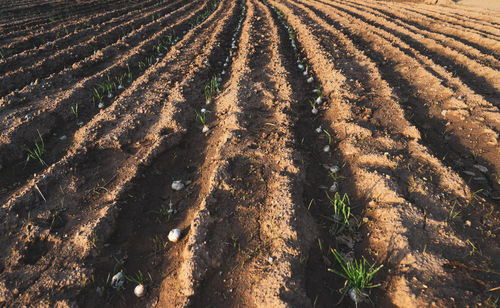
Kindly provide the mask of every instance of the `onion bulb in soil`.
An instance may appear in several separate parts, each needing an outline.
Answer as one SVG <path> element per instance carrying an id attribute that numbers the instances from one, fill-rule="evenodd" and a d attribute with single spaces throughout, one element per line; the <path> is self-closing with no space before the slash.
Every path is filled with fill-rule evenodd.
<path id="1" fill-rule="evenodd" d="M 173 229 L 169 232 L 168 237 L 169 241 L 176 243 L 174 242 L 176 242 L 180 239 L 181 233 L 180 229 Z"/>
<path id="2" fill-rule="evenodd" d="M 185 185 L 179 180 L 175 181 L 173 181 L 172 186 L 171 184 L 172 189 L 178 191 L 183 189 Z"/>
<path id="3" fill-rule="evenodd" d="M 324 145 L 323 151 L 325 152 L 329 152 L 330 148 L 329 144 L 328 146 L 327 144 L 325 147 Z"/>
<path id="4" fill-rule="evenodd" d="M 111 284 L 111 285 L 113 288 L 118 290 L 122 288 L 125 282 L 124 276 L 122 272 L 120 271 L 112 277 Z"/>
<path id="5" fill-rule="evenodd" d="M 137 297 L 141 297 L 145 295 L 145 288 L 142 284 L 138 284 L 134 289 L 134 293 Z"/>
<path id="6" fill-rule="evenodd" d="M 317 114 L 318 113 L 318 109 L 317 108 L 313 108 L 311 112 L 314 114 Z"/>
<path id="7" fill-rule="evenodd" d="M 209 128 L 206 124 L 204 127 L 203 125 L 202 132 L 205 133 L 209 131 Z"/>

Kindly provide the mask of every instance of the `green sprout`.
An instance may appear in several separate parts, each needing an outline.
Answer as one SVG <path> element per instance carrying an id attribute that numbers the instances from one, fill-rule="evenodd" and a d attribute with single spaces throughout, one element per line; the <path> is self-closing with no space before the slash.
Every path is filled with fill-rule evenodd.
<path id="1" fill-rule="evenodd" d="M 47 165 L 43 159 L 42 157 L 45 153 L 45 147 L 43 139 L 38 129 L 37 128 L 37 132 L 40 140 L 40 144 L 37 142 L 35 142 L 35 147 L 32 149 L 26 148 L 24 149 L 28 152 L 26 160 L 25 165 L 32 159 L 37 160 L 43 165 L 47 167 Z"/>
<path id="2" fill-rule="evenodd" d="M 346 294 L 349 294 L 355 303 L 357 308 L 359 302 L 364 298 L 371 300 L 366 290 L 380 286 L 380 284 L 372 284 L 371 282 L 374 276 L 383 266 L 375 267 L 375 263 L 371 264 L 363 257 L 361 261 L 354 260 L 350 261 L 346 261 L 340 253 L 333 249 L 331 251 L 341 267 L 343 271 L 343 273 L 330 268 L 327 270 L 334 273 L 337 275 L 346 279 L 346 283 L 343 289 L 341 298 L 337 304 L 341 302 Z"/>
<path id="3" fill-rule="evenodd" d="M 214 96 L 216 96 L 220 91 L 218 81 L 218 76 L 213 76 L 210 81 L 205 87 L 205 93 L 206 103 L 209 104 Z"/>
<path id="4" fill-rule="evenodd" d="M 152 282 L 152 278 L 150 274 L 151 273 L 148 273 L 148 277 L 145 277 L 141 271 L 139 270 L 137 274 L 134 276 L 129 276 L 125 274 L 124 275 L 124 276 L 128 281 L 133 282 L 137 284 L 144 285 L 148 282 Z"/>
<path id="5" fill-rule="evenodd" d="M 95 106 L 96 101 L 97 103 L 101 103 L 103 100 L 103 94 L 101 94 L 97 88 L 93 88 L 93 94 L 92 101 Z"/>
<path id="6" fill-rule="evenodd" d="M 345 194 L 341 197 L 337 191 L 333 197 L 333 199 L 327 192 L 326 194 L 331 206 L 333 207 L 333 215 L 325 218 L 333 222 L 332 226 L 330 227 L 329 232 L 332 236 L 338 235 L 349 229 L 349 218 L 352 216 L 351 211 L 350 202 L 347 194 Z"/>
<path id="7" fill-rule="evenodd" d="M 77 119 L 78 121 L 78 103 L 74 104 L 76 105 L 70 107 L 71 112 L 74 116 L 76 121 Z"/>

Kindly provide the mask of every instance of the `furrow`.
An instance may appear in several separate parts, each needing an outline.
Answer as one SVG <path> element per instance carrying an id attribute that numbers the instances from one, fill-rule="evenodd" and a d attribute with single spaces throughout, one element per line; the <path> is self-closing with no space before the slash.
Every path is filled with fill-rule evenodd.
<path id="1" fill-rule="evenodd" d="M 46 155 L 47 163 L 57 161 L 60 156 L 64 154 L 67 147 L 70 143 L 72 134 L 82 125 L 91 120 L 94 115 L 115 99 L 116 91 L 112 98 L 107 98 L 100 103 L 92 102 L 92 87 L 97 87 L 97 83 L 106 81 L 107 76 L 120 76 L 128 70 L 133 78 L 139 77 L 144 73 L 144 69 L 139 69 L 136 64 L 140 61 L 144 61 L 152 47 L 158 40 L 171 35 L 170 33 L 181 33 L 189 29 L 189 23 L 196 19 L 196 14 L 201 13 L 210 3 L 205 0 L 201 5 L 193 10 L 195 3 L 166 16 L 165 22 L 175 20 L 171 27 L 164 28 L 148 39 L 140 41 L 140 44 L 110 63 L 90 63 L 77 69 L 64 71 L 65 75 L 58 77 L 64 81 L 67 76 L 75 76 L 79 72 L 86 74 L 91 73 L 90 77 L 86 77 L 67 88 L 64 96 L 60 97 L 60 89 L 53 89 L 49 97 L 43 90 L 52 86 L 51 81 L 46 81 L 40 84 L 38 88 L 42 91 L 39 95 L 40 99 L 31 101 L 34 98 L 28 97 L 24 99 L 31 103 L 23 109 L 19 107 L 10 111 L 5 117 L 9 123 L 1 133 L 1 164 L 7 166 L 4 172 L 11 176 L 0 178 L 4 181 L 2 194 L 6 194 L 12 187 L 16 187 L 20 181 L 24 181 L 30 174 L 42 170 L 44 166 L 33 167 L 32 162 L 29 168 L 21 169 L 17 167 L 24 165 L 23 158 L 26 148 L 30 148 L 33 142 L 41 143 L 40 139 L 33 140 L 31 136 L 37 136 L 40 131 L 48 152 Z M 16 120 L 15 114 L 26 114 L 30 116 L 23 116 L 21 121 Z M 110 55 L 116 54 L 118 50 L 109 49 L 105 52 Z M 93 64 L 97 72 L 89 72 L 88 66 Z M 71 108 L 79 108 L 76 114 L 72 112 Z M 134 79 L 122 81 L 124 85 Z M 122 47 L 130 46 L 122 43 Z M 191 9 L 190 13 L 183 11 Z M 62 122 L 66 125 L 58 126 Z"/>
<path id="2" fill-rule="evenodd" d="M 450 211 L 452 211 L 455 206 L 466 207 L 471 193 L 464 180 L 444 164 L 422 142 L 419 131 L 405 117 L 405 112 L 399 104 L 398 90 L 386 82 L 384 72 L 379 71 L 377 64 L 358 50 L 348 37 L 342 37 L 342 32 L 328 31 L 329 35 L 334 35 L 328 41 L 335 44 L 333 48 L 320 43 L 326 39 L 318 35 L 325 31 L 318 29 L 318 26 L 328 27 L 316 16 L 302 12 L 297 8 L 301 6 L 273 1 L 274 4 L 283 11 L 290 24 L 296 28 L 298 39 L 319 79 L 331 107 L 325 111 L 324 120 L 334 132 L 336 151 L 339 152 L 349 177 L 340 186 L 362 201 L 366 218 L 365 230 L 369 236 L 364 241 L 373 253 L 391 271 L 386 273 L 385 296 L 377 300 L 380 305 L 418 307 L 430 305 L 432 301 L 439 306 L 463 305 L 470 300 L 476 303 L 486 299 L 476 284 L 465 287 L 450 288 L 446 281 L 452 281 L 458 278 L 457 274 L 446 270 L 446 263 L 457 260 L 457 257 L 467 255 L 467 241 L 473 237 L 476 244 L 484 248 L 494 244 L 492 240 L 483 238 L 477 230 L 473 236 L 469 231 L 447 225 L 443 233 L 441 227 Z M 468 300 L 458 299 L 464 291 L 475 295 Z M 474 258 L 458 257 L 461 262 L 476 264 Z M 430 239 L 440 238 L 440 242 L 430 244 Z M 429 292 L 421 286 L 431 284 Z M 426 277 L 431 274 L 435 278 L 429 282 Z M 495 268 L 496 264 L 490 261 L 488 267 Z M 431 290 L 444 291 L 446 285 L 446 295 Z M 487 281 L 487 285 L 494 284 L 494 280 Z M 488 254 L 494 253 L 496 248 L 488 251 Z M 450 301 L 451 296 L 457 302 Z M 446 250 L 439 249 L 446 245 Z M 474 277 L 467 278 L 476 281 Z"/>
<path id="3" fill-rule="evenodd" d="M 306 251 L 313 239 L 313 234 L 307 218 L 297 222 L 296 215 L 305 214 L 300 198 L 299 185 L 294 178 L 300 177 L 300 171 L 294 162 L 290 146 L 293 142 L 290 132 L 291 122 L 287 114 L 291 103 L 290 99 L 291 89 L 282 75 L 285 74 L 278 51 L 276 27 L 271 20 L 269 12 L 262 4 L 255 1 L 248 1 L 248 15 L 242 27 L 242 36 L 237 46 L 252 46 L 240 49 L 231 68 L 227 89 L 215 99 L 219 121 L 208 143 L 214 145 L 208 149 L 202 170 L 206 170 L 204 195 L 200 203 L 200 207 L 192 221 L 182 256 L 183 260 L 179 270 L 163 283 L 164 291 L 169 290 L 174 285 L 180 285 L 180 299 L 174 306 L 224 305 L 229 306 L 247 305 L 280 307 L 288 305 L 311 306 L 301 286 L 302 274 L 298 268 L 300 252 Z M 226 278 L 236 270 L 242 274 L 230 281 Z M 159 305 L 169 305 L 168 296 L 160 299 Z M 283 291 L 284 286 L 295 285 L 293 292 Z M 265 34 L 260 30 L 264 28 L 272 30 Z M 259 277 L 257 284 L 252 277 Z M 244 187 L 253 187 L 250 192 Z"/>
<path id="4" fill-rule="evenodd" d="M 482 23 L 487 26 L 500 30 L 500 24 L 498 21 L 499 13 L 493 10 L 488 10 L 477 8 L 458 6 L 422 6 L 422 10 L 434 12 L 439 14 L 442 16 L 452 17 L 465 22 L 470 23 L 477 22 Z M 408 5 L 402 4 L 408 7 Z"/>
<path id="5" fill-rule="evenodd" d="M 443 27 L 439 24 L 424 18 L 414 16 L 413 14 L 399 14 L 393 6 L 391 10 L 385 9 L 381 9 L 381 7 L 367 2 L 361 3 L 353 1 L 354 2 L 342 2 L 353 7 L 366 10 L 368 7 L 371 13 L 386 20 L 388 19 L 399 25 L 403 26 L 411 31 L 421 33 L 428 37 L 432 37 L 437 41 L 444 43 L 448 46 L 465 53 L 471 58 L 477 59 L 484 65 L 491 66 L 496 69 L 499 69 L 500 55 L 494 54 L 500 47 L 500 42 L 497 40 L 492 40 L 472 34 L 470 35 L 465 34 L 464 31 L 455 31 L 451 30 L 447 27 Z"/>
<path id="6" fill-rule="evenodd" d="M 31 22 L 10 23 L 8 28 L 3 33 L 4 35 L 0 36 L 1 40 L 18 36 L 28 35 L 34 32 L 45 31 L 52 29 L 57 29 L 61 25 L 60 21 L 72 23 L 70 18 L 84 18 L 92 14 L 98 10 L 111 10 L 121 8 L 125 3 L 130 4 L 125 1 L 119 1 L 117 2 L 102 4 L 88 8 L 87 6 L 80 9 L 72 10 L 69 12 L 56 12 L 56 14 L 51 13 L 47 17 Z"/>
<path id="7" fill-rule="evenodd" d="M 403 5 L 407 11 L 422 15 L 429 18 L 433 18 L 442 21 L 446 22 L 450 26 L 459 26 L 467 29 L 470 31 L 476 32 L 484 36 L 494 39 L 498 39 L 499 35 L 500 35 L 499 31 L 488 26 L 475 24 L 463 19 L 445 15 L 439 12 L 436 12 L 436 9 L 432 10 L 425 9 L 421 8 L 417 10 L 413 7 L 408 7 L 407 5 Z M 463 16 L 468 14 L 464 14 Z"/>
<path id="8" fill-rule="evenodd" d="M 379 33 L 388 34 L 400 40 L 421 54 L 433 60 L 436 64 L 440 65 L 449 71 L 458 75 L 462 81 L 479 94 L 483 95 L 487 100 L 494 104 L 500 104 L 500 102 L 496 99 L 500 93 L 500 73 L 499 71 L 480 64 L 473 59 L 439 43 L 435 40 L 420 34 L 409 31 L 384 19 L 378 20 L 375 18 L 365 17 L 366 14 L 358 10 L 351 10 L 344 8 L 340 2 L 331 2 L 327 4 L 337 12 L 346 16 L 352 16 L 358 19 L 373 30 L 374 33 Z"/>
<path id="9" fill-rule="evenodd" d="M 37 177 L 34 181 L 47 198 L 47 202 L 41 208 L 31 201 L 33 208 L 26 210 L 20 205 L 34 197 L 30 192 L 33 188 L 33 182 L 20 190 L 13 201 L 2 206 L 2 217 L 8 212 L 30 213 L 34 223 L 28 230 L 33 230 L 48 245 L 58 245 L 58 253 L 50 252 L 43 255 L 35 262 L 49 262 L 57 265 L 68 278 L 63 282 L 59 281 L 58 294 L 48 292 L 40 295 L 35 295 L 42 286 L 52 285 L 53 267 L 40 269 L 31 275 L 38 275 L 34 283 L 18 285 L 19 290 L 23 291 L 21 295 L 5 294 L 17 303 L 23 303 L 29 298 L 34 296 L 54 305 L 56 300 L 61 304 L 68 304 L 68 300 L 76 297 L 74 285 L 80 290 L 84 289 L 86 282 L 81 277 L 91 277 L 93 269 L 84 265 L 83 261 L 94 255 L 100 240 L 105 241 L 112 232 L 123 194 L 130 185 L 132 179 L 137 178 L 140 166 L 149 164 L 161 151 L 177 145 L 186 131 L 187 118 L 183 119 L 178 116 L 183 113 L 192 111 L 183 98 L 183 87 L 208 69 L 206 61 L 208 56 L 219 50 L 215 43 L 223 31 L 231 31 L 227 23 L 217 24 L 214 20 L 227 19 L 234 10 L 235 4 L 231 1 L 224 1 L 211 16 L 198 27 L 189 32 L 186 36 L 162 63 L 155 65 L 140 82 L 134 83 L 134 89 L 127 90 L 127 95 L 80 130 L 74 144 L 65 157 Z M 130 130 L 124 127 L 119 128 L 116 124 L 133 120 L 141 117 L 137 111 L 142 108 L 159 115 L 154 119 L 154 124 L 143 128 L 148 131 L 144 136 L 142 130 Z M 55 209 L 64 217 L 64 222 L 57 232 L 50 233 L 46 226 L 38 220 L 45 215 L 50 215 Z M 14 257 L 18 248 L 12 247 L 13 254 L 3 257 L 3 262 L 11 268 L 18 260 Z M 72 215 L 81 211 L 83 207 L 89 211 L 84 220 L 73 220 Z M 76 189 L 47 191 L 55 182 L 62 186 L 70 185 Z M 0 273 L 3 283 L 9 283 L 8 278 L 13 271 Z M 7 229 L 11 228 L 17 218 L 10 216 L 9 225 L 3 225 Z M 165 88 L 165 80 L 178 81 Z M 76 258 L 75 264 L 65 264 L 65 260 Z M 186 75 L 178 76 L 179 70 L 185 71 L 191 69 Z M 205 48 L 206 37 L 211 44 L 210 48 Z M 96 159 L 102 162 L 100 166 L 92 165 Z M 139 138 L 138 142 L 126 143 L 135 137 Z M 12 231 L 21 233 L 29 231 L 12 229 Z M 141 99 L 141 105 L 136 104 L 137 98 Z M 60 200 L 67 200 L 64 205 L 59 203 Z M 4 237 L 1 242 L 9 240 Z M 105 302 L 105 297 L 99 300 Z"/>
<path id="10" fill-rule="evenodd" d="M 419 25 L 426 29 L 431 29 L 431 31 L 439 32 L 461 41 L 466 44 L 470 44 L 479 50 L 484 49 L 484 53 L 493 52 L 494 57 L 499 55 L 494 52 L 498 49 L 498 39 L 491 39 L 466 28 L 453 26 L 446 22 L 436 22 L 434 18 L 411 12 L 399 6 L 393 6 L 389 7 L 380 3 L 374 4 L 370 2 L 365 2 L 368 6 L 377 10 L 384 14 L 394 18 L 398 17 L 403 19 L 407 19 L 411 24 L 415 26 Z"/>
<path id="11" fill-rule="evenodd" d="M 17 16 L 13 16 L 7 19 L 11 22 L 5 23 L 2 27 L 2 33 L 0 36 L 0 40 L 2 40 L 10 38 L 15 37 L 16 34 L 27 34 L 29 29 L 34 31 L 39 30 L 45 27 L 53 27 L 57 25 L 56 19 L 65 19 L 63 16 L 65 12 L 59 12 L 55 11 L 55 12 L 48 13 L 34 18 L 29 18 L 20 19 L 19 20 Z M 95 9 L 92 5 L 84 4 L 87 7 L 83 9 L 83 13 L 88 12 L 90 15 Z M 77 10 L 71 14 L 66 13 L 67 17 L 74 15 L 82 14 Z"/>
<path id="12" fill-rule="evenodd" d="M 143 8 L 143 5 L 137 5 L 114 11 L 102 13 L 83 20 L 79 20 L 75 25 L 64 23 L 64 29 L 54 31 L 54 30 L 39 34 L 18 37 L 14 40 L 7 41 L 1 44 L 0 48 L 13 55 L 8 57 L 0 65 L 0 71 L 7 72 L 12 68 L 27 67 L 33 63 L 36 57 L 51 55 L 57 50 L 64 49 L 71 45 L 74 45 L 83 40 L 88 40 L 91 35 L 104 32 L 113 27 L 120 26 L 124 27 L 123 23 L 131 18 L 137 17 L 138 15 L 147 13 L 164 15 L 164 9 L 170 5 L 162 6 L 157 4 Z M 26 58 L 33 58 L 30 62 L 26 62 Z M 142 24 L 137 23 L 136 27 Z M 151 15 L 147 17 L 151 20 Z"/>
<path id="13" fill-rule="evenodd" d="M 414 115 L 422 121 L 422 127 L 426 128 L 426 133 L 431 135 L 428 142 L 434 142 L 436 151 L 439 148 L 442 156 L 449 152 L 443 148 L 440 141 L 444 138 L 455 153 L 464 160 L 462 166 L 455 166 L 456 170 L 464 171 L 468 168 L 472 168 L 474 164 L 487 164 L 491 171 L 486 182 L 478 185 L 486 188 L 490 191 L 497 191 L 500 187 L 496 176 L 499 172 L 500 163 L 496 147 L 500 120 L 496 108 L 468 88 L 459 80 L 443 73 L 444 69 L 438 67 L 430 60 L 412 51 L 409 46 L 401 45 L 395 48 L 385 43 L 380 44 L 385 41 L 372 35 L 363 28 L 353 24 L 347 28 L 340 26 L 337 21 L 330 21 L 334 26 L 356 42 L 374 61 L 379 63 L 381 71 L 385 74 L 384 79 L 389 80 L 395 84 L 394 88 L 399 90 L 401 99 L 411 105 L 409 114 Z M 478 144 L 484 144 L 485 149 L 481 149 L 481 154 L 476 149 Z M 349 24 L 346 20 L 338 19 L 341 23 Z M 484 181 L 482 176 L 478 176 L 478 182 Z M 387 65 L 389 59 L 395 62 L 391 65 Z M 436 131 L 442 132 L 441 138 Z M 424 107 L 425 113 L 419 112 Z M 484 120 L 488 119 L 486 127 Z M 430 73 L 425 67 L 430 68 Z M 466 116 L 468 121 L 464 122 Z"/>
<path id="14" fill-rule="evenodd" d="M 84 60 L 109 46 L 117 45 L 124 42 L 127 43 L 135 39 L 153 36 L 154 32 L 168 25 L 168 14 L 187 2 L 186 0 L 179 0 L 162 9 L 162 17 L 155 21 L 151 19 L 151 15 L 147 14 L 138 18 L 133 18 L 129 21 L 123 24 L 114 26 L 114 27 L 94 36 L 90 40 L 81 42 L 76 42 L 69 47 L 59 51 L 50 51 L 50 56 L 38 55 L 30 56 L 26 62 L 16 57 L 15 62 L 19 62 L 24 68 L 13 67 L 13 70 L 5 73 L 0 79 L 0 84 L 2 88 L 0 95 L 4 95 L 15 89 L 21 89 L 30 83 L 37 80 L 41 80 L 52 74 L 59 72 L 65 68 L 70 67 Z M 138 28 L 137 32 L 134 28 Z"/>

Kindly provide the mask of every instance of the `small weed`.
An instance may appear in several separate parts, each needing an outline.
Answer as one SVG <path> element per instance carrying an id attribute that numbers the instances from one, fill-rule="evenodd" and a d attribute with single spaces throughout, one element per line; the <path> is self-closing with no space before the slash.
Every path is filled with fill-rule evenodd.
<path id="1" fill-rule="evenodd" d="M 455 201 L 451 209 L 447 218 L 446 217 L 446 222 L 449 224 L 453 222 L 457 219 L 460 218 L 460 213 L 462 212 L 455 210 L 456 203 Z"/>
<path id="2" fill-rule="evenodd" d="M 169 243 L 160 237 L 161 236 L 155 235 L 152 239 L 153 248 L 155 255 L 160 253 L 163 251 L 165 251 Z"/>
<path id="3" fill-rule="evenodd" d="M 366 289 L 374 288 L 380 286 L 380 284 L 372 284 L 373 276 L 384 266 L 382 265 L 375 267 L 375 263 L 371 264 L 363 257 L 361 261 L 354 260 L 352 261 L 346 261 L 340 253 L 333 249 L 331 251 L 344 272 L 340 272 L 334 269 L 329 268 L 328 271 L 332 272 L 347 280 L 342 292 L 342 296 L 338 303 L 342 301 L 345 295 L 349 293 L 351 297 L 354 301 L 357 307 L 358 303 L 364 297 L 370 300 L 369 295 L 366 291 Z"/>
<path id="4" fill-rule="evenodd" d="M 43 159 L 42 157 L 45 153 L 45 147 L 43 139 L 38 129 L 37 132 L 41 143 L 35 142 L 35 147 L 32 149 L 26 148 L 24 149 L 28 152 L 26 160 L 25 165 L 32 159 L 38 160 L 41 164 L 47 167 L 47 165 Z"/>
<path id="5" fill-rule="evenodd" d="M 75 118 L 75 120 L 78 120 L 78 103 L 74 104 L 76 105 L 70 107 L 71 112 Z"/>

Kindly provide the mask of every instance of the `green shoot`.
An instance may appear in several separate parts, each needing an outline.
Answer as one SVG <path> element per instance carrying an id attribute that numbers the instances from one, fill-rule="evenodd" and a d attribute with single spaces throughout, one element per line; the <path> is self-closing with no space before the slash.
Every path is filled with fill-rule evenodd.
<path id="1" fill-rule="evenodd" d="M 96 87 L 95 89 L 94 87 L 93 92 L 93 96 L 92 101 L 95 106 L 96 101 L 98 103 L 101 103 L 103 99 L 103 96 Z"/>
<path id="2" fill-rule="evenodd" d="M 346 285 L 343 289 L 341 298 L 339 303 L 343 300 L 344 296 L 349 293 L 351 297 L 357 306 L 364 296 L 369 299 L 369 295 L 365 290 L 380 286 L 380 284 L 375 284 L 371 283 L 374 276 L 384 265 L 375 268 L 375 263 L 371 264 L 363 257 L 361 261 L 354 260 L 350 261 L 346 261 L 340 253 L 333 249 L 331 251 L 341 267 L 343 272 L 328 268 L 328 271 L 332 272 L 345 279 L 346 279 Z"/>
<path id="3" fill-rule="evenodd" d="M 78 103 L 74 104 L 76 105 L 70 107 L 71 112 L 74 116 L 76 121 L 77 119 L 78 121 Z"/>
<path id="4" fill-rule="evenodd" d="M 207 114 L 210 112 L 208 111 L 203 112 L 199 113 L 198 112 L 198 111 L 194 111 L 196 112 L 196 118 L 199 119 L 199 120 L 204 127 L 206 124 L 206 120 Z"/>
<path id="5" fill-rule="evenodd" d="M 209 103 L 213 97 L 217 95 L 220 91 L 218 83 L 218 76 L 213 76 L 210 81 L 209 84 L 206 85 L 205 90 L 205 94 L 206 102 Z"/>
<path id="6" fill-rule="evenodd" d="M 152 282 L 152 278 L 150 274 L 151 273 L 148 273 L 148 277 L 145 277 L 141 271 L 139 270 L 137 274 L 134 276 L 129 276 L 125 274 L 124 275 L 124 276 L 128 281 L 133 282 L 137 284 L 144 285 L 149 282 Z"/>
<path id="7" fill-rule="evenodd" d="M 127 63 L 127 70 L 126 77 L 129 83 L 131 83 L 133 78 L 129 65 Z"/>
<path id="8" fill-rule="evenodd" d="M 340 193 L 336 192 L 333 198 L 327 193 L 326 194 L 331 206 L 333 206 L 333 215 L 325 218 L 333 222 L 332 226 L 330 228 L 329 233 L 333 236 L 338 235 L 349 229 L 349 218 L 352 216 L 351 211 L 349 199 L 347 194 L 344 194 L 341 198 Z"/>
<path id="9" fill-rule="evenodd" d="M 328 139 L 328 144 L 331 145 L 332 141 L 332 137 L 330 133 L 326 130 L 323 130 L 323 132 L 327 135 Z"/>
<path id="10" fill-rule="evenodd" d="M 42 156 L 44 155 L 45 151 L 45 147 L 43 139 L 39 131 L 40 130 L 37 130 L 38 136 L 39 134 L 40 144 L 37 142 L 35 142 L 35 147 L 32 149 L 26 148 L 24 149 L 28 152 L 26 160 L 25 165 L 32 159 L 37 160 L 43 165 L 47 167 L 47 165 L 43 159 Z"/>

